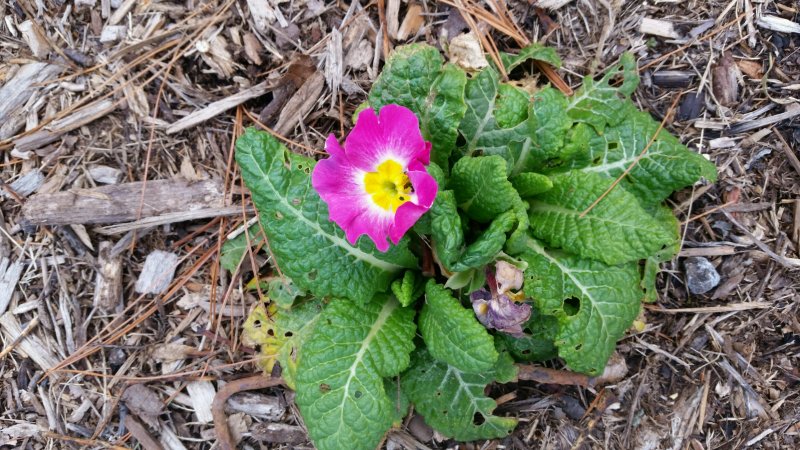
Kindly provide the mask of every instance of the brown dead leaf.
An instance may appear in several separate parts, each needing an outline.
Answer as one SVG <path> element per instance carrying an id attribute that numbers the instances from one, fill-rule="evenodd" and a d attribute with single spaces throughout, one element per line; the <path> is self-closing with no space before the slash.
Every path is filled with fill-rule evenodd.
<path id="1" fill-rule="evenodd" d="M 475 71 L 480 70 L 488 66 L 488 62 L 477 38 L 473 32 L 469 32 L 458 36 L 451 40 L 449 48 L 449 52 L 450 62 L 455 64 L 468 71 Z"/>
<path id="2" fill-rule="evenodd" d="M 153 428 L 158 428 L 158 416 L 163 412 L 163 404 L 156 392 L 143 384 L 135 384 L 129 386 L 124 392 L 121 399 L 132 413 L 140 418 Z"/>
<path id="3" fill-rule="evenodd" d="M 744 74 L 753 79 L 761 79 L 764 74 L 762 68 L 762 63 L 757 61 L 747 60 L 737 60 L 736 63 L 740 71 Z"/>

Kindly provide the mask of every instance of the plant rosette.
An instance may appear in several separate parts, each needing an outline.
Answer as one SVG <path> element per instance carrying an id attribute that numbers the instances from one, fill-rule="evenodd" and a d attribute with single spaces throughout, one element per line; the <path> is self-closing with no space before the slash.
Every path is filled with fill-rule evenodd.
<path id="1" fill-rule="evenodd" d="M 571 370 L 597 376 L 639 313 L 641 301 L 653 301 L 659 264 L 674 257 L 679 245 L 678 222 L 664 201 L 674 191 L 717 176 L 714 164 L 685 147 L 629 99 L 639 82 L 634 58 L 627 53 L 599 79 L 585 78 L 582 87 L 569 97 L 548 85 L 532 93 L 503 82 L 494 66 L 469 75 L 425 44 L 398 47 L 389 59 L 342 143 L 332 134 L 324 147 L 329 157 L 317 161 L 291 152 L 269 134 L 249 129 L 236 142 L 236 159 L 261 221 L 223 247 L 222 265 L 235 272 L 250 244 L 261 244 L 265 235 L 280 277 L 259 283 L 267 295 L 245 323 L 245 337 L 259 346 L 265 371 L 279 362 L 286 384 L 297 391 L 296 401 L 315 446 L 321 450 L 375 449 L 390 428 L 401 423 L 411 405 L 440 434 L 463 441 L 504 437 L 514 429 L 517 419 L 493 414 L 497 403 L 486 394 L 488 385 L 515 381 L 519 364 L 558 358 Z M 533 44 L 516 55 L 501 55 L 507 71 L 533 58 L 559 66 L 554 50 Z"/>

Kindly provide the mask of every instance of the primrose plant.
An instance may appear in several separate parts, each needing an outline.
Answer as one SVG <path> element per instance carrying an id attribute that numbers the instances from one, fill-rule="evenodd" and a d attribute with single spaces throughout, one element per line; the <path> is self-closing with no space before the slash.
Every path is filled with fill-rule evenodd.
<path id="1" fill-rule="evenodd" d="M 224 245 L 223 265 L 236 271 L 250 242 L 268 247 L 276 276 L 258 281 L 267 296 L 246 321 L 245 335 L 261 352 L 263 368 L 270 372 L 279 361 L 286 384 L 297 391 L 296 400 L 312 440 L 320 450 L 374 449 L 391 427 L 399 424 L 412 406 L 440 434 L 462 441 L 503 437 L 513 431 L 517 419 L 493 414 L 497 403 L 485 393 L 487 385 L 516 381 L 517 364 L 560 358 L 569 369 L 592 375 L 601 373 L 616 344 L 639 314 L 641 301 L 654 301 L 658 264 L 675 256 L 679 241 L 677 220 L 664 201 L 673 191 L 716 176 L 714 165 L 685 147 L 628 98 L 639 82 L 635 62 L 628 53 L 600 79 L 587 78 L 571 97 L 547 85 L 533 92 L 502 81 L 495 66 L 470 74 L 444 60 L 436 48 L 417 44 L 398 48 L 389 59 L 343 143 L 331 134 L 326 143 L 327 158 L 318 161 L 290 152 L 273 136 L 250 129 L 237 141 L 236 158 L 261 220 L 246 233 Z M 536 59 L 559 66 L 554 50 L 533 44 L 516 55 L 501 55 L 506 73 L 520 73 L 526 60 Z"/>

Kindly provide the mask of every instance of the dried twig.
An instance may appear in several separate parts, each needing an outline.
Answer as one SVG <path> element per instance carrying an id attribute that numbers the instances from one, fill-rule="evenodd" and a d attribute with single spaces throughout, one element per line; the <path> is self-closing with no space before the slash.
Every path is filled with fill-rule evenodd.
<path id="1" fill-rule="evenodd" d="M 214 418 L 214 425 L 220 450 L 236 450 L 236 445 L 230 432 L 227 421 L 227 417 L 225 413 L 225 404 L 228 398 L 232 395 L 240 392 L 267 388 L 285 384 L 283 378 L 268 378 L 261 374 L 229 382 L 217 392 L 212 405 L 212 414 Z"/>

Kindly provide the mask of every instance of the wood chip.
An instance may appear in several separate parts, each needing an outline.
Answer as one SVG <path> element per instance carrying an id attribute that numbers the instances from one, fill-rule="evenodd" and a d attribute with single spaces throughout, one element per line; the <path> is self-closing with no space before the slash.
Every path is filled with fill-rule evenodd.
<path id="1" fill-rule="evenodd" d="M 298 444 L 306 441 L 306 433 L 302 427 L 280 423 L 274 423 L 263 422 L 254 424 L 251 430 L 251 437 L 259 441 L 271 443 L 277 443 Z"/>
<path id="2" fill-rule="evenodd" d="M 397 31 L 396 39 L 404 41 L 412 37 L 416 36 L 425 23 L 422 6 L 416 3 L 410 3 L 407 9 L 407 11 L 402 23 Z"/>
<path id="3" fill-rule="evenodd" d="M 109 25 L 104 27 L 101 33 L 100 39 L 99 39 L 101 43 L 111 43 L 119 41 L 125 38 L 127 33 L 127 26 L 121 25 Z"/>
<path id="4" fill-rule="evenodd" d="M 763 15 L 756 19 L 756 23 L 759 27 L 783 33 L 800 33 L 800 24 L 791 20 L 779 17 L 768 15 Z"/>
<path id="5" fill-rule="evenodd" d="M 9 186 L 19 197 L 27 197 L 39 189 L 42 185 L 44 183 L 45 177 L 40 170 L 36 169 L 28 172 L 10 184 Z M 12 196 L 8 191 L 0 191 L 0 198 L 7 198 Z"/>
<path id="6" fill-rule="evenodd" d="M 797 103 L 791 103 L 785 107 L 785 112 L 760 119 L 754 120 L 743 120 L 732 125 L 728 130 L 728 134 L 738 134 L 761 128 L 787 120 L 800 115 L 800 105 Z"/>
<path id="7" fill-rule="evenodd" d="M 137 0 L 125 0 L 116 10 L 111 16 L 108 21 L 108 25 L 115 25 L 122 21 L 125 17 L 137 3 Z"/>
<path id="8" fill-rule="evenodd" d="M 178 260 L 178 255 L 174 253 L 156 250 L 147 255 L 144 265 L 135 285 L 135 292 L 145 294 L 159 294 L 165 292 L 173 280 Z"/>
<path id="9" fill-rule="evenodd" d="M 97 267 L 93 305 L 104 311 L 113 311 L 121 304 L 122 298 L 122 257 L 110 255 L 114 244 L 108 241 L 100 241 L 97 262 L 96 267 Z"/>
<path id="10" fill-rule="evenodd" d="M 22 337 L 14 350 L 19 351 L 31 358 L 42 370 L 46 371 L 58 365 L 60 359 L 51 351 L 51 347 L 36 335 L 30 333 L 26 336 Z M 8 312 L 0 316 L 0 326 L 6 337 L 6 342 L 12 342 L 23 335 L 24 328 L 12 313 Z"/>
<path id="11" fill-rule="evenodd" d="M 195 126 L 206 121 L 251 99 L 259 97 L 271 91 L 276 83 L 265 81 L 221 100 L 215 101 L 204 108 L 194 112 L 170 125 L 166 130 L 167 134 L 173 134 Z"/>
<path id="12" fill-rule="evenodd" d="M 187 221 L 211 218 L 223 216 L 230 216 L 241 215 L 243 211 L 242 206 L 238 205 L 215 208 L 207 208 L 198 210 L 174 212 L 146 218 L 134 221 L 101 227 L 93 229 L 97 233 L 107 235 L 114 235 L 144 228 L 150 228 L 154 226 Z M 249 214 L 255 212 L 251 205 L 244 209 L 245 213 Z"/>
<path id="13" fill-rule="evenodd" d="M 109 114 L 117 108 L 119 102 L 109 99 L 104 99 L 93 102 L 74 112 L 70 115 L 64 118 L 54 121 L 43 129 L 19 138 L 14 141 L 15 151 L 19 152 L 23 152 L 40 148 L 59 139 L 64 134 L 96 120 Z"/>
<path id="14" fill-rule="evenodd" d="M 32 96 L 40 91 L 48 81 L 58 76 L 63 69 L 56 65 L 38 62 L 23 65 L 11 79 L 6 82 L 0 90 L 0 96 L 3 100 L 0 104 L 0 140 L 9 138 L 18 131 L 20 127 L 5 127 L 10 122 L 21 113 L 23 118 L 19 125 L 24 125 L 24 116 L 27 112 L 21 110 Z"/>
<path id="15" fill-rule="evenodd" d="M 126 415 L 124 422 L 127 429 L 145 450 L 163 450 L 163 447 L 137 419 L 132 415 Z"/>
<path id="16" fill-rule="evenodd" d="M 38 194 L 31 197 L 22 207 L 22 214 L 28 224 L 41 225 L 93 224 L 126 222 L 137 219 L 137 215 L 144 218 L 166 214 L 222 207 L 224 197 L 221 183 L 214 180 L 191 182 L 183 180 L 156 180 L 145 183 L 139 182 L 102 186 L 90 189 L 78 189 L 50 194 Z"/>
<path id="17" fill-rule="evenodd" d="M 287 102 L 280 114 L 274 129 L 279 134 L 285 135 L 291 132 L 294 128 L 311 110 L 319 99 L 324 87 L 325 77 L 322 72 L 317 71 L 312 74 L 298 90 Z"/>
<path id="18" fill-rule="evenodd" d="M 50 47 L 46 39 L 41 33 L 39 27 L 30 20 L 26 20 L 18 25 L 17 27 L 22 34 L 22 36 L 28 46 L 35 57 L 40 58 L 46 58 L 50 51 Z"/>
<path id="19" fill-rule="evenodd" d="M 286 407 L 281 400 L 277 397 L 254 392 L 244 392 L 231 396 L 226 403 L 225 411 L 230 414 L 239 412 L 268 421 L 276 422 L 280 420 L 286 412 Z"/>
<path id="20" fill-rule="evenodd" d="M 216 391 L 213 384 L 209 381 L 192 381 L 186 386 L 197 420 L 201 423 L 211 423 L 213 419 L 211 408 Z"/>
<path id="21" fill-rule="evenodd" d="M 675 29 L 673 23 L 668 21 L 644 17 L 640 25 L 639 30 L 642 33 L 673 39 L 680 39 L 680 34 Z"/>
<path id="22" fill-rule="evenodd" d="M 21 276 L 24 266 L 23 262 L 19 260 L 12 262 L 8 257 L 0 258 L 0 316 L 5 312 L 9 305 L 18 282 Z"/>
<path id="23" fill-rule="evenodd" d="M 117 184 L 121 180 L 123 175 L 121 170 L 103 165 L 94 165 L 89 167 L 88 172 L 90 176 L 96 183 L 105 184 Z"/>
<path id="24" fill-rule="evenodd" d="M 729 52 L 726 52 L 712 70 L 712 90 L 718 102 L 724 106 L 731 106 L 737 103 L 739 95 L 739 86 L 738 81 L 740 74 L 738 67 L 734 62 Z"/>

